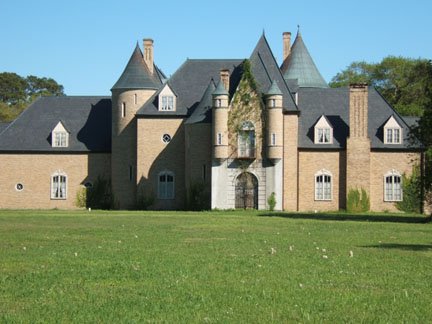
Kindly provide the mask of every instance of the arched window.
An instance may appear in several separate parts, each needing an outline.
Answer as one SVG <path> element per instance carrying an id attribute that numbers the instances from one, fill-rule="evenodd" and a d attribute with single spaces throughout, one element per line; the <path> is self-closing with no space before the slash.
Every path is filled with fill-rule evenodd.
<path id="1" fill-rule="evenodd" d="M 255 158 L 255 129 L 253 123 L 248 121 L 242 123 L 240 129 L 238 133 L 238 158 Z"/>
<path id="2" fill-rule="evenodd" d="M 65 173 L 57 172 L 51 176 L 51 199 L 66 199 L 67 197 L 67 176 Z"/>
<path id="3" fill-rule="evenodd" d="M 394 170 L 390 170 L 384 177 L 384 201 L 402 201 L 403 197 L 402 184 L 402 179 L 401 175 L 398 171 Z"/>
<path id="4" fill-rule="evenodd" d="M 315 200 L 331 200 L 332 198 L 332 174 L 328 171 L 323 169 L 323 170 L 318 171 L 315 175 Z"/>
<path id="5" fill-rule="evenodd" d="M 174 173 L 169 171 L 164 171 L 159 173 L 158 178 L 158 198 L 161 199 L 174 199 L 175 195 L 175 191 L 174 180 L 175 180 Z"/>

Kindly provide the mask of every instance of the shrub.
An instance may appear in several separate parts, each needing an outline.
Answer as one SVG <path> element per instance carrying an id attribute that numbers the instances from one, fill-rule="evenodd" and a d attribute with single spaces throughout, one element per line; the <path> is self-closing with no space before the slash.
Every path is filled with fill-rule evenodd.
<path id="1" fill-rule="evenodd" d="M 361 190 L 356 189 L 352 189 L 348 192 L 347 201 L 347 211 L 350 212 L 365 212 L 369 211 L 370 207 L 370 200 L 368 195 L 366 191 L 362 188 Z"/>
<path id="2" fill-rule="evenodd" d="M 204 182 L 197 182 L 190 185 L 186 203 L 188 210 L 193 210 L 197 211 L 204 210 L 210 210 L 210 194 L 206 187 Z"/>
<path id="3" fill-rule="evenodd" d="M 137 203 L 137 209 L 140 210 L 147 210 L 154 204 L 155 200 L 155 196 L 153 192 L 148 193 L 144 193 L 142 190 L 138 196 Z"/>
<path id="4" fill-rule="evenodd" d="M 276 196 L 274 192 L 272 192 L 268 198 L 267 201 L 269 208 L 270 211 L 274 211 L 274 209 L 276 205 Z"/>
<path id="5" fill-rule="evenodd" d="M 86 208 L 87 206 L 87 188 L 83 187 L 81 187 L 77 192 L 76 196 L 76 200 L 75 202 L 76 206 L 82 208 Z"/>
<path id="6" fill-rule="evenodd" d="M 396 203 L 396 207 L 400 210 L 406 212 L 417 213 L 421 213 L 421 205 L 422 201 L 421 192 L 421 180 L 419 166 L 413 168 L 413 171 L 410 177 L 408 177 L 404 174 L 402 178 L 403 200 Z"/>

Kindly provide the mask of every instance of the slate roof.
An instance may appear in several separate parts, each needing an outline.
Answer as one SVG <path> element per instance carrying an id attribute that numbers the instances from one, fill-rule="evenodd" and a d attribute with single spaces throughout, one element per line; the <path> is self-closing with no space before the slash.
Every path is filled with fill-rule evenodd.
<path id="1" fill-rule="evenodd" d="M 157 72 L 153 76 L 148 69 L 143 57 L 141 50 L 137 44 L 132 54 L 130 59 L 125 68 L 122 74 L 118 80 L 111 89 L 159 89 L 163 81 L 164 75 L 155 65 L 153 70 Z"/>
<path id="2" fill-rule="evenodd" d="M 211 123 L 212 119 L 212 115 L 213 95 L 216 88 L 213 80 L 211 80 L 203 96 L 200 101 L 199 105 L 196 108 L 192 114 L 184 124 L 205 123 Z"/>
<path id="3" fill-rule="evenodd" d="M 300 113 L 299 126 L 299 137 L 298 142 L 299 148 L 312 149 L 342 149 L 346 148 L 346 140 L 349 135 L 349 88 L 300 88 L 298 97 Z M 416 148 L 420 148 L 419 144 L 413 145 L 409 138 L 409 125 L 393 109 L 384 99 L 375 88 L 369 86 L 368 93 L 368 134 L 371 141 L 371 149 L 382 149 L 403 150 Z M 314 144 L 314 126 L 323 114 L 333 127 L 333 132 L 334 138 L 332 144 Z M 383 127 L 387 121 L 392 115 L 403 129 L 403 144 L 384 144 L 383 139 Z"/>
<path id="4" fill-rule="evenodd" d="M 299 87 L 309 87 L 328 88 L 328 86 L 315 64 L 309 52 L 304 43 L 299 31 L 291 48 L 290 55 L 286 59 L 281 68 L 282 71 L 286 80 L 297 79 Z"/>
<path id="5" fill-rule="evenodd" d="M 0 151 L 7 151 L 34 152 L 40 151 L 47 152 L 111 152 L 111 97 L 87 96 L 62 96 L 60 97 L 42 97 L 37 100 L 31 105 L 13 122 L 0 135 Z M 60 120 L 69 132 L 69 147 L 65 148 L 53 148 L 51 145 L 51 132 Z"/>
<path id="6" fill-rule="evenodd" d="M 6 122 L 0 122 L 0 134 L 11 124 L 7 122 Z"/>
<path id="7" fill-rule="evenodd" d="M 172 89 L 177 95 L 177 104 L 176 111 L 166 111 L 162 112 L 158 110 L 158 92 L 155 93 L 145 105 L 138 110 L 137 116 L 170 116 L 185 117 L 190 116 L 193 111 L 197 108 L 203 95 L 211 80 L 220 80 L 220 70 L 225 69 L 230 70 L 230 93 L 234 91 L 239 81 L 239 67 L 243 60 L 233 59 L 224 59 L 220 60 L 216 59 L 187 59 L 183 64 L 174 74 L 169 80 L 169 84 Z"/>
<path id="8" fill-rule="evenodd" d="M 298 111 L 297 107 L 291 95 L 291 93 L 285 81 L 264 34 L 260 38 L 250 58 L 252 73 L 257 83 L 259 91 L 264 94 L 268 91 L 274 81 L 281 91 L 283 96 L 283 106 L 285 112 L 292 111 Z"/>

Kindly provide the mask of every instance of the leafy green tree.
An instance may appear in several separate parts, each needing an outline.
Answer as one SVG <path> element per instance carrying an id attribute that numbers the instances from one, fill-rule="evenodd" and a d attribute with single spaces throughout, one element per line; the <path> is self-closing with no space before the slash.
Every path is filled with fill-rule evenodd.
<path id="1" fill-rule="evenodd" d="M 428 70 L 429 61 L 424 59 L 415 59 L 400 57 L 388 56 L 379 63 L 372 64 L 364 62 L 353 62 L 344 70 L 336 75 L 330 83 L 330 87 L 340 87 L 349 85 L 351 83 L 365 82 L 377 88 L 384 97 L 401 115 L 422 116 L 425 108 L 432 100 L 431 96 L 428 94 L 431 83 L 429 79 Z"/>
<path id="2" fill-rule="evenodd" d="M 64 95 L 63 86 L 59 84 L 51 78 L 41 78 L 31 75 L 25 78 L 20 76 L 15 73 L 5 72 L 0 73 L 0 121 L 10 121 L 14 119 L 37 98 L 41 96 L 57 96 Z"/>

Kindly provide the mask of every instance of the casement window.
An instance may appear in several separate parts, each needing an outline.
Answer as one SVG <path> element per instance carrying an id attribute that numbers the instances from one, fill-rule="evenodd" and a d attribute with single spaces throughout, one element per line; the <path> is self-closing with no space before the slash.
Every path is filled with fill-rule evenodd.
<path id="1" fill-rule="evenodd" d="M 332 177 L 331 173 L 325 170 L 321 170 L 315 174 L 315 200 L 332 200 Z"/>
<path id="2" fill-rule="evenodd" d="M 220 99 L 215 99 L 215 107 L 218 108 L 222 106 L 222 100 Z"/>
<path id="3" fill-rule="evenodd" d="M 67 199 L 67 176 L 66 174 L 57 172 L 51 176 L 51 199 Z"/>
<path id="4" fill-rule="evenodd" d="M 164 171 L 158 174 L 158 198 L 161 199 L 174 199 L 175 195 L 175 191 L 174 180 L 175 180 L 174 173 L 169 171 Z"/>
<path id="5" fill-rule="evenodd" d="M 162 105 L 161 110 L 164 111 L 173 111 L 174 109 L 174 97 L 172 96 L 162 96 Z"/>
<path id="6" fill-rule="evenodd" d="M 65 127 L 64 126 L 60 120 L 58 123 L 52 131 L 51 134 L 51 143 L 52 147 L 68 147 L 69 145 L 69 134 Z"/>
<path id="7" fill-rule="evenodd" d="M 324 115 L 320 117 L 320 118 L 314 127 L 314 143 L 317 144 L 332 144 L 333 142 L 333 129 L 330 123 Z"/>
<path id="8" fill-rule="evenodd" d="M 249 121 L 242 123 L 241 129 L 238 133 L 238 158 L 255 158 L 255 132 L 254 125 Z"/>
<path id="9" fill-rule="evenodd" d="M 68 136 L 67 132 L 57 131 L 59 132 L 53 132 L 54 140 L 53 147 L 68 147 Z"/>
<path id="10" fill-rule="evenodd" d="M 126 103 L 124 102 L 122 102 L 121 107 L 121 116 L 123 119 L 126 115 Z"/>
<path id="11" fill-rule="evenodd" d="M 222 145 L 222 133 L 217 133 L 217 145 Z"/>
<path id="12" fill-rule="evenodd" d="M 384 201 L 389 201 L 387 202 L 396 201 L 401 201 L 403 200 L 402 177 L 399 172 L 393 170 L 389 172 L 384 176 Z"/>
<path id="13" fill-rule="evenodd" d="M 385 124 L 384 127 L 384 134 L 383 138 L 384 144 L 402 144 L 403 141 L 402 136 L 402 128 L 393 116 L 391 116 Z"/>
<path id="14" fill-rule="evenodd" d="M 398 128 L 386 128 L 386 139 L 385 143 L 388 144 L 401 144 L 401 135 L 400 137 L 401 130 Z"/>
<path id="15" fill-rule="evenodd" d="M 276 145 L 276 135 L 277 134 L 273 133 L 271 135 L 271 145 L 274 146 Z"/>

